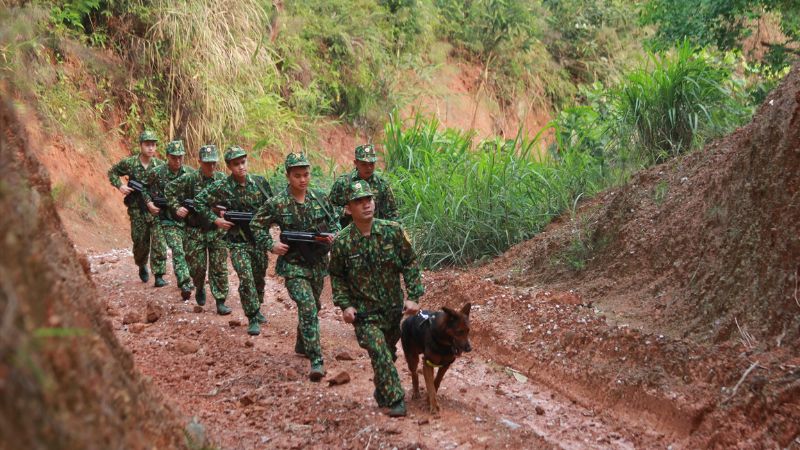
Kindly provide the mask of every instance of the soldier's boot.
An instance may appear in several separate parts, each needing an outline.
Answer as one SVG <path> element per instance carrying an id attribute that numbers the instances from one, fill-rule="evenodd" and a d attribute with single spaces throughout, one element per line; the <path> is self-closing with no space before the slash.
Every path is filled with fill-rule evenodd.
<path id="1" fill-rule="evenodd" d="M 154 287 L 163 287 L 167 285 L 168 283 L 163 279 L 163 275 L 156 274 L 155 276 Z"/>
<path id="2" fill-rule="evenodd" d="M 302 342 L 299 336 L 298 336 L 295 343 L 294 350 L 296 354 L 306 356 L 306 353 Z"/>
<path id="3" fill-rule="evenodd" d="M 149 273 L 146 266 L 142 265 L 144 266 L 139 266 L 139 277 L 142 282 L 146 283 L 149 279 Z"/>
<path id="4" fill-rule="evenodd" d="M 181 296 L 182 300 L 186 301 L 190 299 L 191 295 L 191 289 L 189 288 L 182 288 L 181 291 Z"/>
<path id="5" fill-rule="evenodd" d="M 256 318 L 260 324 L 266 324 L 267 322 L 267 320 L 265 316 L 259 311 L 256 315 Z"/>
<path id="6" fill-rule="evenodd" d="M 196 303 L 200 306 L 204 306 L 206 302 L 206 295 L 204 287 L 200 287 L 199 289 L 198 287 L 195 295 Z"/>
<path id="7" fill-rule="evenodd" d="M 255 336 L 260 334 L 260 324 L 256 316 L 255 315 L 253 316 L 248 318 L 248 321 L 249 325 L 247 331 L 248 335 Z"/>
<path id="8" fill-rule="evenodd" d="M 388 412 L 388 416 L 393 417 L 403 417 L 407 415 L 406 406 L 404 400 L 401 400 L 391 406 Z"/>
<path id="9" fill-rule="evenodd" d="M 309 374 L 309 379 L 313 382 L 318 382 L 325 376 L 326 372 L 322 363 L 318 363 L 316 364 L 312 364 Z"/>
<path id="10" fill-rule="evenodd" d="M 232 310 L 227 306 L 224 303 L 225 300 L 216 300 L 216 306 L 217 314 L 220 315 L 226 315 L 231 314 Z"/>

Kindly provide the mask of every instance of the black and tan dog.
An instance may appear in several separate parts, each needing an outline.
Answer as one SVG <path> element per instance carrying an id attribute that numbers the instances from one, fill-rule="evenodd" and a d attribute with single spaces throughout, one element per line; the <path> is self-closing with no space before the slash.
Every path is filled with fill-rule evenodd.
<path id="1" fill-rule="evenodd" d="M 469 317 L 471 304 L 467 302 L 459 312 L 445 306 L 441 312 L 422 311 L 417 315 L 407 318 L 401 325 L 401 343 L 412 378 L 413 388 L 412 398 L 419 398 L 419 382 L 417 369 L 420 353 L 423 358 L 423 373 L 429 400 L 430 412 L 436 415 L 439 411 L 439 406 L 435 396 L 444 375 L 457 356 L 464 352 L 471 352 L 471 346 L 468 339 L 469 335 Z M 438 370 L 434 379 L 434 369 L 438 366 Z"/>

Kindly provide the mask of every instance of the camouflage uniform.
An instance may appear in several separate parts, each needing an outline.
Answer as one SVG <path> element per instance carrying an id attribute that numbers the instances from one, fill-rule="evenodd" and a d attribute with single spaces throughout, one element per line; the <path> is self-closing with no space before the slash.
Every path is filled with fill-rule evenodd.
<path id="1" fill-rule="evenodd" d="M 137 266 L 143 267 L 147 264 L 148 254 L 150 257 L 150 267 L 154 275 L 161 276 L 166 272 L 166 246 L 158 228 L 158 223 L 153 216 L 146 209 L 140 201 L 134 201 L 129 205 L 127 210 L 131 224 L 131 237 L 133 244 L 133 252 L 134 260 Z M 123 159 L 112 166 L 108 172 L 109 182 L 118 189 L 122 184 L 120 177 L 127 176 L 129 180 L 134 180 L 145 184 L 149 172 L 165 162 L 154 157 L 147 168 L 143 167 L 138 154 Z M 138 196 L 135 192 L 133 195 Z"/>
<path id="2" fill-rule="evenodd" d="M 317 317 L 320 307 L 320 297 L 327 271 L 328 256 L 321 257 L 313 263 L 307 262 L 297 250 L 290 247 L 289 253 L 277 257 L 276 273 L 285 278 L 285 285 L 292 300 L 297 304 L 298 310 L 297 342 L 296 349 L 302 349 L 311 362 L 312 366 L 323 364 L 320 342 L 319 322 Z M 273 240 L 269 230 L 272 224 L 277 224 L 282 231 L 336 232 L 339 228 L 337 217 L 333 214 L 333 207 L 323 193 L 309 189 L 304 203 L 298 203 L 291 194 L 288 186 L 285 191 L 276 195 L 266 204 L 260 208 L 251 225 L 259 250 L 270 251 L 273 247 Z M 287 157 L 286 167 L 307 166 L 308 162 L 303 155 L 294 153 Z"/>
<path id="3" fill-rule="evenodd" d="M 400 338 L 400 323 L 404 299 L 399 276 L 402 274 L 409 300 L 416 301 L 423 293 L 420 270 L 412 246 L 400 224 L 392 221 L 374 219 L 369 236 L 363 236 L 352 223 L 339 233 L 333 245 L 329 269 L 333 290 L 333 303 L 343 310 L 353 306 L 359 314 L 354 324 L 356 336 L 360 346 L 368 351 L 374 372 L 375 398 L 379 406 L 392 406 L 403 400 L 404 394 L 394 363 L 396 356 L 396 345 Z M 368 186 L 360 189 L 352 188 L 348 200 L 370 195 Z M 353 186 L 361 184 L 357 181 Z"/>
<path id="4" fill-rule="evenodd" d="M 362 180 L 359 176 L 356 168 L 350 172 L 339 176 L 332 185 L 330 193 L 330 199 L 332 203 L 341 209 L 347 204 L 347 192 L 353 182 L 361 180 L 367 182 L 374 196 L 375 206 L 375 212 L 374 216 L 376 219 L 397 220 L 399 219 L 395 198 L 388 181 L 375 171 L 367 180 Z M 377 157 L 373 146 L 369 145 L 364 145 L 356 148 L 354 157 L 358 160 L 373 163 L 377 161 Z M 349 224 L 352 220 L 350 216 L 342 214 L 341 221 L 343 226 Z"/>
<path id="5" fill-rule="evenodd" d="M 211 293 L 218 305 L 224 303 L 228 294 L 227 247 L 224 237 L 225 232 L 201 218 L 197 217 L 197 221 L 186 223 L 185 229 L 186 239 L 185 245 L 186 259 L 192 280 L 197 289 L 199 301 L 203 298 L 206 274 L 207 271 Z M 166 197 L 170 210 L 176 211 L 184 200 L 195 198 L 197 194 L 217 181 L 225 180 L 226 176 L 221 172 L 215 172 L 211 178 L 205 177 L 200 170 L 186 174 L 168 184 L 166 188 Z M 205 146 L 199 150 L 201 161 L 208 162 L 216 162 L 216 148 L 212 146 Z"/>
<path id="6" fill-rule="evenodd" d="M 235 225 L 225 234 L 230 252 L 232 264 L 239 278 L 239 293 L 245 315 L 252 320 L 260 311 L 260 307 L 263 302 L 265 282 L 268 260 L 263 251 L 258 250 L 245 229 Z M 247 174 L 244 186 L 240 185 L 231 175 L 222 180 L 213 183 L 195 197 L 195 206 L 198 212 L 210 222 L 218 218 L 211 209 L 215 205 L 225 206 L 229 211 L 255 212 L 272 196 L 270 186 L 263 177 Z M 247 154 L 237 147 L 235 151 L 228 149 L 225 156 L 227 162 Z"/>
<path id="7" fill-rule="evenodd" d="M 188 268 L 185 255 L 185 243 L 186 239 L 182 221 L 178 218 L 170 208 L 163 208 L 158 216 L 159 229 L 167 246 L 172 250 L 172 263 L 178 285 L 183 292 L 190 291 L 193 287 Z M 149 171 L 147 182 L 148 188 L 144 195 L 145 202 L 150 202 L 154 196 L 166 196 L 166 186 L 171 182 L 184 175 L 195 172 L 192 168 L 182 165 L 176 172 L 172 172 L 166 163 Z M 171 141 L 167 147 L 167 155 L 183 156 L 185 152 L 182 141 Z"/>

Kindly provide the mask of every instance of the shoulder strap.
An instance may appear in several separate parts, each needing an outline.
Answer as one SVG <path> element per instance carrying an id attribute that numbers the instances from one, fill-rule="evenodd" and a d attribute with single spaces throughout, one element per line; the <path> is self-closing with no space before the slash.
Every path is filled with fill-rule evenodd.
<path id="1" fill-rule="evenodd" d="M 258 175 L 253 175 L 254 180 L 256 181 L 256 185 L 260 192 L 264 195 L 266 199 L 270 199 L 271 195 L 265 191 L 263 184 L 268 183 L 265 177 Z"/>
<path id="2" fill-rule="evenodd" d="M 325 205 L 323 201 L 321 200 L 317 194 L 314 189 L 309 189 L 308 191 L 311 196 L 320 206 L 328 217 L 330 221 L 335 221 L 336 219 L 328 209 Z"/>

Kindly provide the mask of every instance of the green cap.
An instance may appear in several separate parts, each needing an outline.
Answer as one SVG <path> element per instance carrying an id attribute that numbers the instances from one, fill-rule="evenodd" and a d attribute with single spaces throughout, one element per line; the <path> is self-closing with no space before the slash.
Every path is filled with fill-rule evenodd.
<path id="1" fill-rule="evenodd" d="M 154 131 L 146 130 L 139 135 L 139 143 L 145 142 L 148 141 L 158 141 L 158 139 Z"/>
<path id="2" fill-rule="evenodd" d="M 248 155 L 245 150 L 238 146 L 231 146 L 226 149 L 224 156 L 225 161 L 228 162 L 235 159 Z"/>
<path id="3" fill-rule="evenodd" d="M 202 146 L 199 150 L 199 157 L 201 162 L 219 162 L 219 156 L 218 151 L 215 145 L 210 144 Z"/>
<path id="4" fill-rule="evenodd" d="M 293 152 L 288 154 L 285 161 L 285 169 L 288 170 L 292 167 L 309 166 L 311 165 L 306 156 L 305 153 L 299 152 Z"/>
<path id="5" fill-rule="evenodd" d="M 349 187 L 347 200 L 350 201 L 365 197 L 372 197 L 373 195 L 370 186 L 367 182 L 363 181 L 356 181 L 351 183 Z"/>
<path id="6" fill-rule="evenodd" d="M 355 159 L 361 161 L 373 163 L 377 161 L 377 157 L 375 149 L 372 144 L 361 145 L 355 148 Z"/>
<path id="7" fill-rule="evenodd" d="M 176 140 L 168 143 L 166 149 L 166 155 L 181 156 L 185 155 L 185 150 L 184 145 L 182 140 Z"/>

